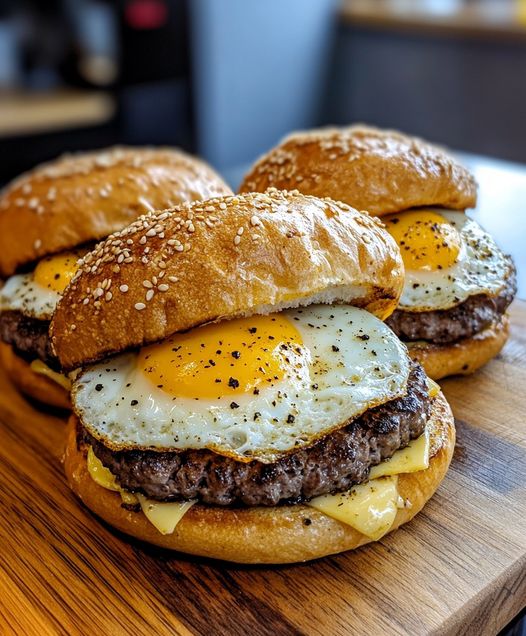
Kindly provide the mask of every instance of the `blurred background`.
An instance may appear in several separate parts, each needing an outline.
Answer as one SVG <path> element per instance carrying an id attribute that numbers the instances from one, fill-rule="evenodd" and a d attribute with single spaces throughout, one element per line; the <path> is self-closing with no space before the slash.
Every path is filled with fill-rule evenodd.
<path id="1" fill-rule="evenodd" d="M 117 143 L 178 145 L 207 159 L 236 185 L 239 175 L 253 160 L 291 130 L 327 124 L 346 124 L 358 121 L 399 128 L 462 151 L 526 163 L 526 0 L 31 0 L 0 0 L 0 184 L 40 162 L 68 150 L 95 148 Z"/>

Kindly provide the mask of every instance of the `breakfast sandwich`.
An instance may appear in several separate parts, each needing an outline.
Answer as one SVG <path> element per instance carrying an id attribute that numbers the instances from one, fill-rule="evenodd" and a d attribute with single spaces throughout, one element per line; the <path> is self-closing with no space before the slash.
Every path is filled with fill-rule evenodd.
<path id="1" fill-rule="evenodd" d="M 220 197 L 146 215 L 106 240 L 85 256 L 58 306 L 50 328 L 53 350 L 65 370 L 72 370 L 72 407 L 64 465 L 70 486 L 87 507 L 121 532 L 163 547 L 197 555 L 246 563 L 280 563 L 302 561 L 355 548 L 382 537 L 417 515 L 443 479 L 452 455 L 455 433 L 451 410 L 440 391 L 383 321 L 395 308 L 403 286 L 403 266 L 398 246 L 379 221 L 335 201 L 271 189 L 264 193 Z"/>
<path id="2" fill-rule="evenodd" d="M 508 338 L 509 324 L 507 309 L 516 294 L 515 267 L 510 257 L 502 253 L 491 236 L 466 214 L 465 209 L 476 205 L 476 184 L 471 174 L 441 149 L 424 141 L 392 131 L 359 126 L 338 129 L 330 128 L 291 135 L 256 163 L 244 180 L 240 191 L 264 191 L 267 187 L 296 188 L 306 194 L 331 197 L 382 218 L 401 250 L 406 272 L 404 289 L 397 309 L 386 322 L 407 345 L 411 356 L 422 363 L 428 375 L 435 379 L 455 374 L 469 374 L 493 358 L 502 348 Z"/>
<path id="3" fill-rule="evenodd" d="M 101 151 L 66 156 L 37 168 L 13 181 L 0 195 L 0 278 L 7 279 L 0 293 L 0 358 L 12 379 L 24 393 L 46 404 L 64 408 L 69 408 L 69 381 L 60 372 L 58 362 L 51 351 L 48 330 L 50 320 L 59 298 L 76 271 L 78 259 L 98 240 L 125 226 L 145 212 L 203 198 L 231 193 L 230 189 L 212 169 L 202 162 L 180 151 L 164 149 L 113 148 Z M 101 295 L 112 294 L 112 289 L 103 289 Z M 121 261 L 127 259 L 127 253 L 123 252 Z M 116 271 L 120 266 L 120 262 L 113 265 Z"/>

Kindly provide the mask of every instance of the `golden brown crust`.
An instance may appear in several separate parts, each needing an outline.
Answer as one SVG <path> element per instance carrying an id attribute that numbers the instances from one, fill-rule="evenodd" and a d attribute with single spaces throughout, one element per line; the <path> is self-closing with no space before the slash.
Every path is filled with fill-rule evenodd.
<path id="1" fill-rule="evenodd" d="M 290 563 L 310 560 L 356 548 L 370 542 L 369 538 L 347 525 L 339 522 L 308 506 L 300 505 L 265 508 L 233 509 L 195 505 L 186 514 L 171 535 L 162 535 L 147 520 L 142 513 L 131 512 L 122 508 L 120 496 L 97 485 L 89 476 L 84 455 L 77 449 L 75 417 L 71 417 L 68 429 L 68 438 L 65 455 L 65 470 L 70 486 L 88 508 L 117 529 L 136 538 L 165 548 L 200 556 L 244 563 Z M 434 401 L 430 424 L 437 428 L 433 438 L 430 466 L 427 470 L 400 475 L 398 481 L 399 492 L 404 501 L 410 502 L 409 506 L 399 510 L 391 531 L 412 519 L 432 496 L 445 476 L 452 456 L 455 440 L 454 420 L 450 408 L 443 395 L 439 394 Z"/>
<path id="2" fill-rule="evenodd" d="M 50 330 L 53 346 L 64 368 L 70 369 L 109 354 L 163 339 L 174 333 L 216 320 L 316 302 L 350 302 L 384 318 L 395 309 L 403 284 L 403 266 L 398 247 L 380 222 L 345 205 L 292 192 L 270 190 L 264 194 L 220 198 L 146 216 L 108 239 L 87 256 L 58 306 Z"/>
<path id="3" fill-rule="evenodd" d="M 207 164 L 178 150 L 129 148 L 113 148 L 94 152 L 65 156 L 39 167 L 15 180 L 0 194 L 0 276 L 10 276 L 22 265 L 41 258 L 45 255 L 67 250 L 86 242 L 100 239 L 125 226 L 150 209 L 163 209 L 184 202 L 228 194 L 232 191 Z"/>
<path id="4" fill-rule="evenodd" d="M 41 374 L 35 373 L 31 368 L 29 364 L 15 353 L 10 345 L 0 341 L 0 361 L 12 381 L 19 389 L 24 394 L 44 404 L 63 409 L 71 410 L 71 404 L 68 391 L 58 384 Z"/>
<path id="5" fill-rule="evenodd" d="M 455 343 L 442 345 L 422 342 L 412 343 L 407 343 L 409 355 L 415 360 L 421 363 L 429 377 L 435 380 L 454 375 L 469 375 L 487 363 L 499 353 L 508 339 L 509 331 L 509 318 L 506 314 L 500 321 L 472 337 L 463 339 Z"/>
<path id="6" fill-rule="evenodd" d="M 420 139 L 389 130 L 383 130 L 359 125 L 345 128 L 329 128 L 291 134 L 255 164 L 242 183 L 240 192 L 263 191 L 270 186 L 285 189 L 296 188 L 306 194 L 330 197 L 375 215 L 380 216 L 418 206 L 439 206 L 461 210 L 476 205 L 476 183 L 471 174 L 440 148 Z"/>

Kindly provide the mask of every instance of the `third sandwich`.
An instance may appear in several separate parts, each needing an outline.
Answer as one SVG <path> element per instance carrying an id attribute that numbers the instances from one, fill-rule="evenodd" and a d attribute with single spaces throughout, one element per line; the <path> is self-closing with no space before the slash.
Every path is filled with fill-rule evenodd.
<path id="1" fill-rule="evenodd" d="M 412 357 L 422 363 L 430 377 L 438 379 L 448 375 L 471 373 L 492 358 L 501 350 L 508 336 L 509 322 L 506 311 L 516 292 L 515 269 L 511 258 L 503 254 L 492 237 L 464 212 L 476 204 L 476 184 L 471 174 L 441 149 L 419 139 L 391 131 L 358 126 L 338 129 L 330 128 L 291 135 L 254 165 L 241 186 L 241 191 L 264 191 L 267 187 L 296 188 L 306 194 L 331 197 L 382 218 L 400 248 L 406 269 L 405 286 L 397 309 L 387 321 L 398 336 L 407 343 Z"/>
<path id="2" fill-rule="evenodd" d="M 53 348 L 64 368 L 73 370 L 73 407 L 65 463 L 70 486 L 89 508 L 121 531 L 154 544 L 194 554 L 242 562 L 269 563 L 301 561 L 354 548 L 377 539 L 411 519 L 432 496 L 447 471 L 454 445 L 454 422 L 446 400 L 383 320 L 395 309 L 403 284 L 403 264 L 395 242 L 378 221 L 345 205 L 292 192 L 269 191 L 263 194 L 218 198 L 144 216 L 124 230 L 113 235 L 85 257 L 57 309 L 51 327 Z"/>
<path id="3" fill-rule="evenodd" d="M 8 185 L 0 196 L 0 278 L 8 278 L 0 292 L 0 357 L 11 378 L 24 393 L 53 406 L 68 408 L 67 379 L 59 373 L 60 369 L 49 343 L 48 328 L 55 307 L 63 291 L 75 273 L 78 259 L 96 241 L 123 227 L 148 210 L 170 207 L 179 203 L 229 193 L 230 189 L 212 169 L 200 160 L 174 149 L 133 148 L 117 147 L 104 150 L 65 156 L 36 168 Z M 113 293 L 109 288 L 101 291 L 101 295 Z M 122 260 L 128 257 L 123 251 Z M 115 270 L 121 263 L 114 263 Z"/>

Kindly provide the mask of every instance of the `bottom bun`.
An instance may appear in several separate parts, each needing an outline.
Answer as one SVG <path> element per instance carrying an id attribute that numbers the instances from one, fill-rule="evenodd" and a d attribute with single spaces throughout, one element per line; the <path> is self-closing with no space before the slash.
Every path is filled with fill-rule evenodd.
<path id="1" fill-rule="evenodd" d="M 171 535 L 160 534 L 141 512 L 132 512 L 121 507 L 121 498 L 119 494 L 103 488 L 94 482 L 88 473 L 85 452 L 78 449 L 76 434 L 77 417 L 71 416 L 65 455 L 65 470 L 71 488 L 87 507 L 117 529 L 136 538 L 161 547 L 199 556 L 241 563 L 270 564 L 301 562 L 357 548 L 372 541 L 358 531 L 310 507 L 301 504 L 285 506 L 244 508 L 238 509 L 215 507 L 196 504 L 186 513 Z M 430 467 L 426 470 L 398 475 L 398 491 L 408 506 L 398 510 L 391 532 L 412 519 L 432 496 L 446 474 L 453 452 L 455 440 L 454 420 L 448 404 L 441 392 L 434 400 L 432 413 L 428 423 L 431 431 Z"/>
<path id="2" fill-rule="evenodd" d="M 22 393 L 44 404 L 58 408 L 67 409 L 71 409 L 71 405 L 68 391 L 58 384 L 44 375 L 34 372 L 26 361 L 15 353 L 10 345 L 0 342 L 0 360 L 8 375 L 12 381 Z"/>
<path id="3" fill-rule="evenodd" d="M 413 343 L 407 343 L 409 355 L 423 366 L 429 378 L 436 380 L 453 375 L 469 375 L 487 363 L 499 353 L 508 339 L 509 331 L 509 315 L 504 315 L 500 320 L 484 330 L 469 338 L 462 339 L 455 343 L 442 345 L 420 341 Z"/>

